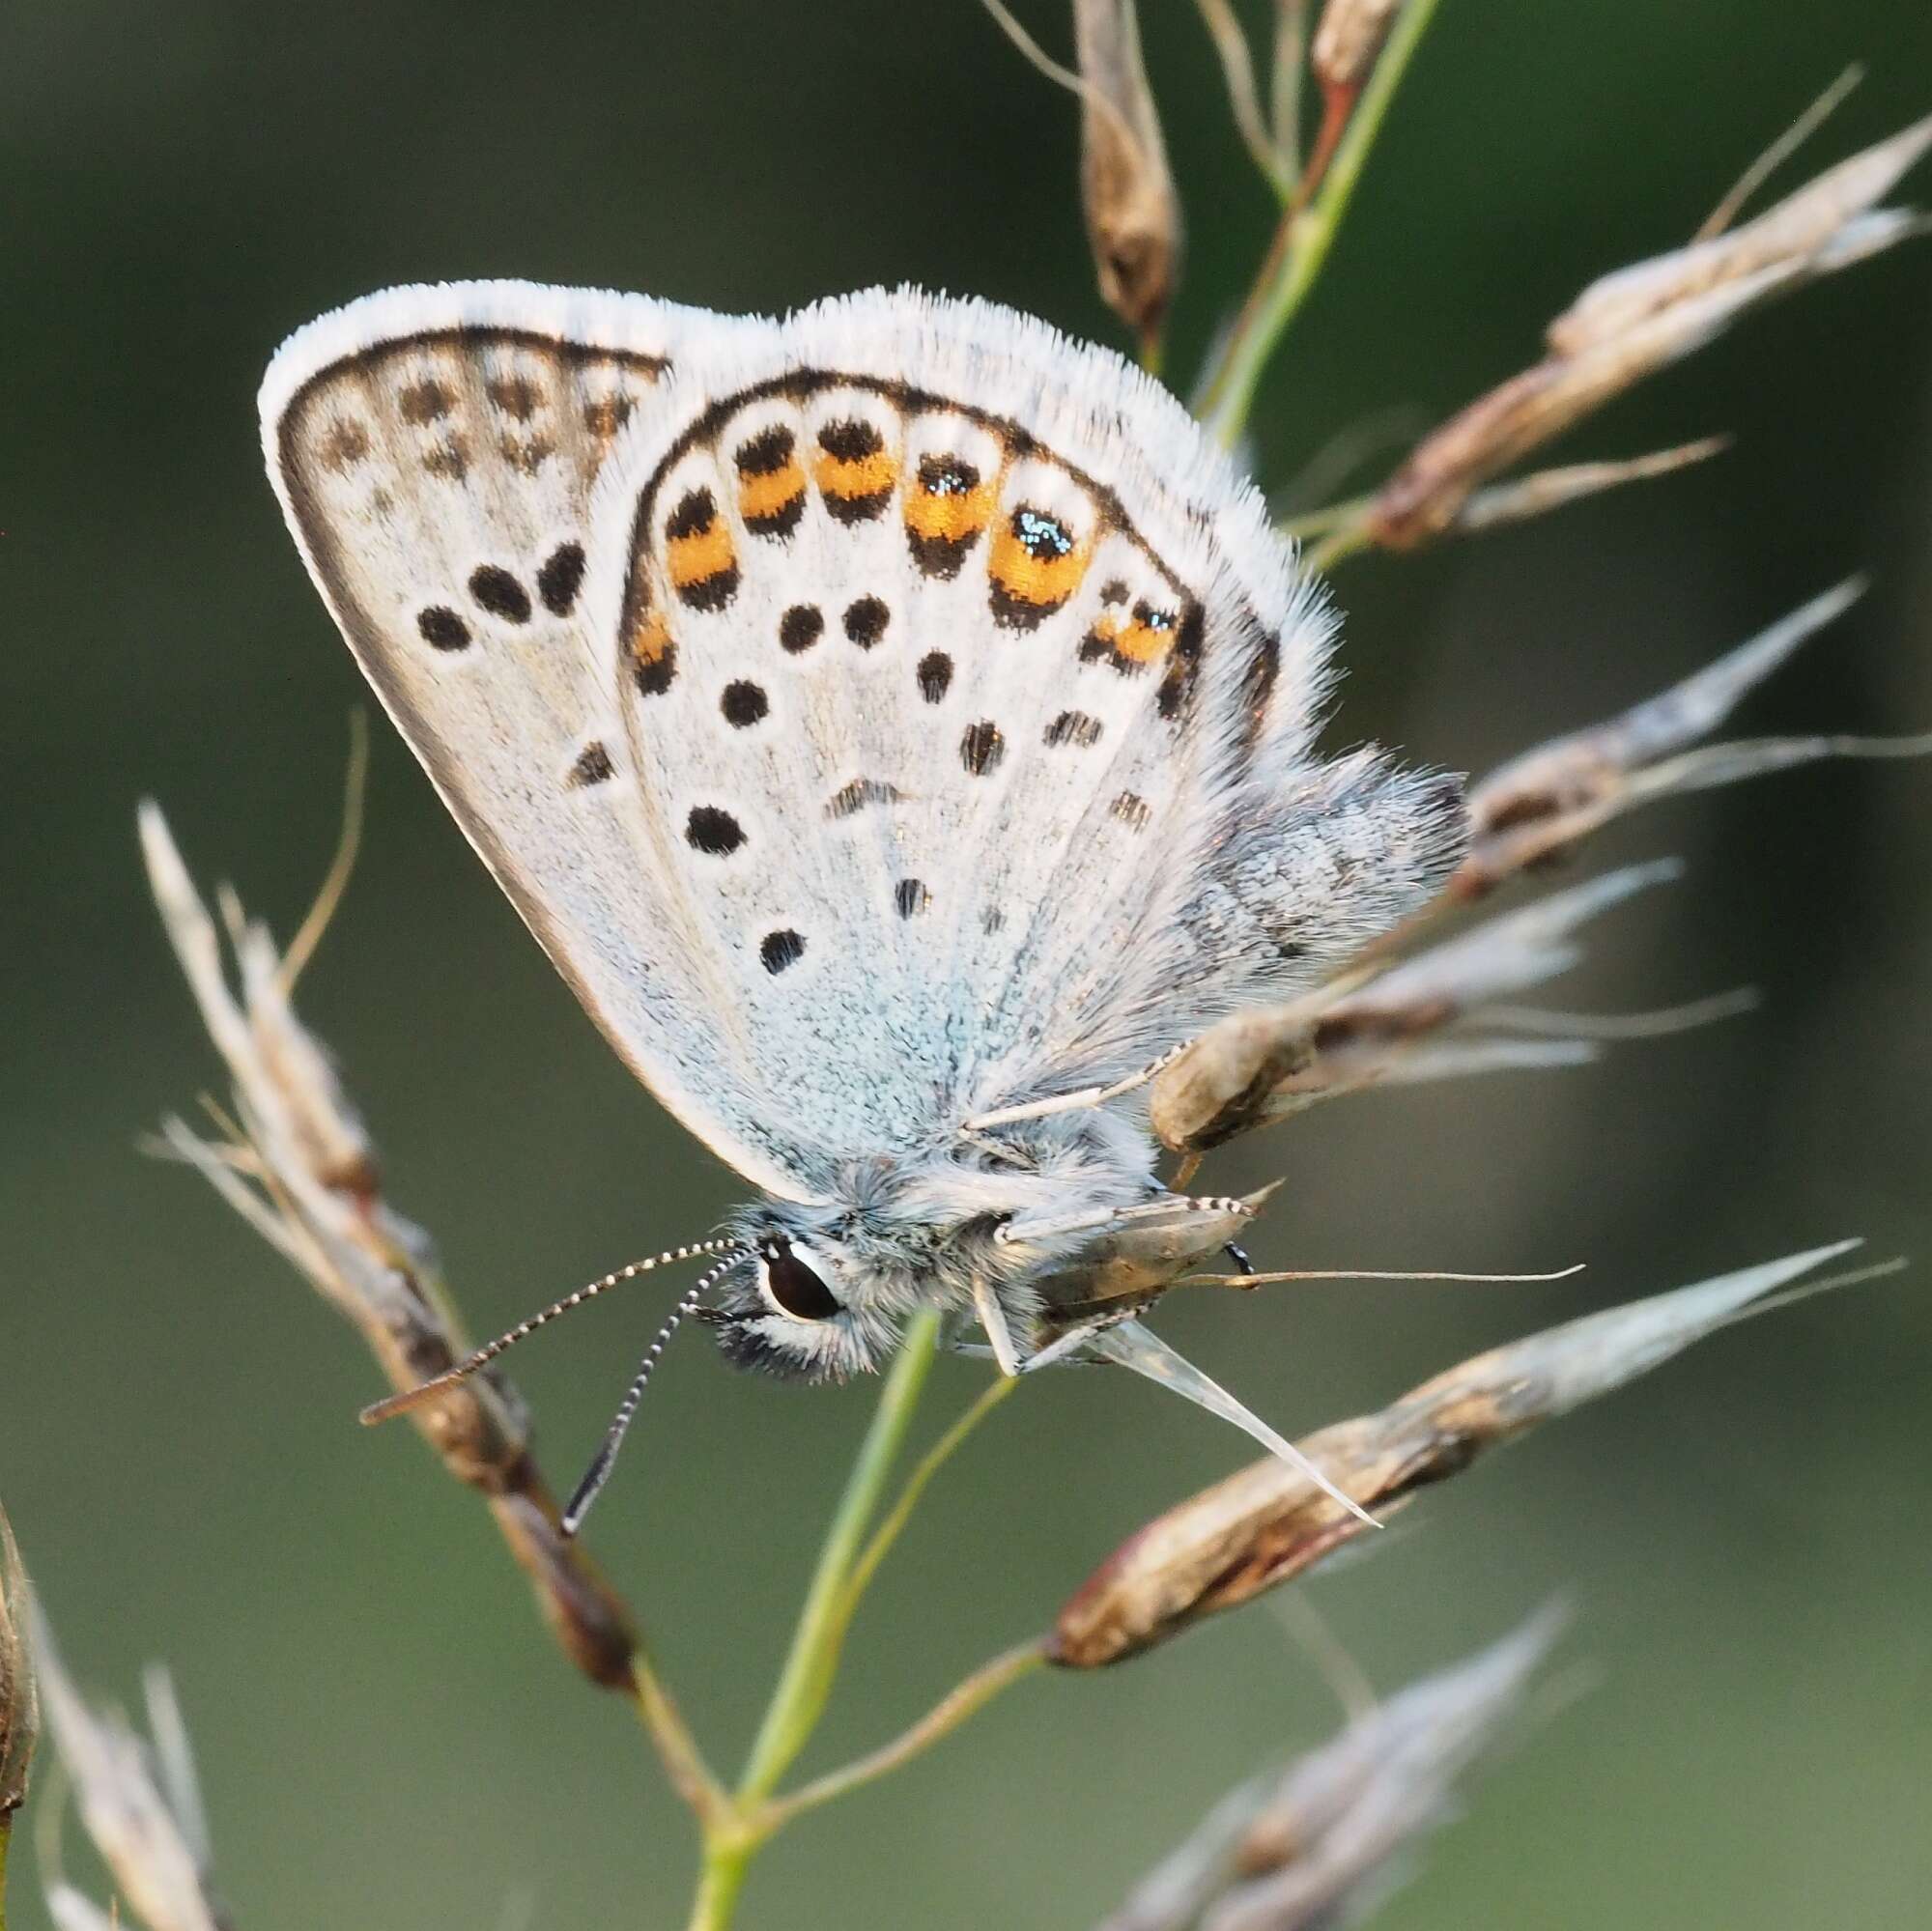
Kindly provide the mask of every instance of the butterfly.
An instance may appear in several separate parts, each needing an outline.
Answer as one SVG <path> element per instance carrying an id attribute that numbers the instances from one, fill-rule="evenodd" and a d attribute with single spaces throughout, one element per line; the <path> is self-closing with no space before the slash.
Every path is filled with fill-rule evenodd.
<path id="1" fill-rule="evenodd" d="M 1168 392 L 1122 358 L 1001 306 L 904 290 L 830 298 L 779 321 L 724 316 L 640 297 L 502 281 L 390 289 L 321 318 L 279 349 L 260 391 L 268 470 L 311 576 L 370 682 L 465 833 L 616 1052 L 669 1111 L 760 1192 L 714 1238 L 617 1272 L 485 1349 L 462 1373 L 568 1304 L 674 1258 L 712 1261 L 668 1322 L 700 1311 L 730 1361 L 821 1381 L 878 1367 L 912 1311 L 930 1306 L 1011 1373 L 1069 1355 L 1123 1360 L 1286 1445 L 1135 1319 L 1166 1284 L 1236 1233 L 1255 1204 L 1177 1194 L 1162 1182 L 1135 1077 L 1221 1016 L 1308 988 L 1434 894 L 1464 849 L 1461 787 L 1366 750 L 1327 761 L 1316 754 L 1335 619 L 1248 485 Z M 587 1508 L 667 1336 L 660 1334 L 565 1521 Z"/>

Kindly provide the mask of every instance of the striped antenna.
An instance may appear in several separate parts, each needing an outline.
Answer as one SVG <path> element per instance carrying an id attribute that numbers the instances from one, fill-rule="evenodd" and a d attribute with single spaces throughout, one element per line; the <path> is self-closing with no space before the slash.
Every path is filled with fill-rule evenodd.
<path id="1" fill-rule="evenodd" d="M 361 1410 L 359 1420 L 367 1427 L 414 1409 L 476 1372 L 538 1328 L 623 1282 L 667 1265 L 696 1258 L 722 1255 L 735 1258 L 747 1250 L 736 1240 L 720 1238 L 683 1246 L 630 1264 L 592 1282 L 539 1312 L 478 1349 L 453 1367 L 415 1387 L 373 1403 Z M 700 1285 L 707 1284 L 718 1276 L 715 1269 Z"/>
<path id="2" fill-rule="evenodd" d="M 668 1342 L 683 1320 L 696 1309 L 704 1294 L 748 1256 L 749 1250 L 737 1246 L 706 1272 L 678 1302 L 648 1348 L 592 1462 L 578 1484 L 560 1519 L 559 1527 L 565 1538 L 574 1536 L 611 1472 L 620 1447 Z"/>

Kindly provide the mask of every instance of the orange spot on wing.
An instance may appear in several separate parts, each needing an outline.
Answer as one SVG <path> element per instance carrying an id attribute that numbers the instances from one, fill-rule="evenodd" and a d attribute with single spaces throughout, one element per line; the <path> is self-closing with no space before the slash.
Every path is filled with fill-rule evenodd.
<path id="1" fill-rule="evenodd" d="M 1037 555 L 1030 551 L 1010 524 L 996 533 L 987 566 L 996 586 L 1017 602 L 1045 611 L 1060 608 L 1078 587 L 1091 561 L 1091 543 L 1080 541 L 1063 554 Z"/>
<path id="2" fill-rule="evenodd" d="M 736 560 L 730 530 L 722 519 L 715 518 L 700 530 L 670 538 L 667 546 L 667 568 L 673 587 L 682 590 L 731 570 Z"/>
<path id="3" fill-rule="evenodd" d="M 918 537 L 938 541 L 958 542 L 980 533 L 991 518 L 995 497 L 995 487 L 989 481 L 970 490 L 939 494 L 923 488 L 908 490 L 904 503 L 904 518 L 908 528 Z"/>
<path id="4" fill-rule="evenodd" d="M 1112 639 L 1119 654 L 1136 664 L 1151 663 L 1166 653 L 1174 641 L 1176 619 L 1172 612 L 1155 611 L 1146 604 L 1137 604 L 1127 621 L 1115 629 Z"/>
<path id="5" fill-rule="evenodd" d="M 631 639 L 632 654 L 639 665 L 654 666 L 664 658 L 671 643 L 669 629 L 662 613 L 653 609 L 647 609 L 639 616 L 633 629 Z"/>
<path id="6" fill-rule="evenodd" d="M 897 461 L 889 451 L 882 449 L 862 457 L 844 459 L 822 450 L 814 460 L 813 477 L 823 495 L 840 498 L 867 497 L 887 494 L 895 487 L 897 475 Z"/>
<path id="7" fill-rule="evenodd" d="M 785 509 L 805 489 L 805 475 L 794 458 L 776 470 L 761 474 L 740 474 L 739 512 L 749 522 L 770 519 Z"/>

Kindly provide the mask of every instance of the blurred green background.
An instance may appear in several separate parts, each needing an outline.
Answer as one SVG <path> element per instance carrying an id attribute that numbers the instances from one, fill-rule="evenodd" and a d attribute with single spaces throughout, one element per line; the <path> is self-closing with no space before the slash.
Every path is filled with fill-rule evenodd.
<path id="1" fill-rule="evenodd" d="M 258 7 L 235 0 L 9 8 L 0 123 L 7 398 L 0 460 L 8 794 L 0 1488 L 74 1667 L 125 1693 L 147 1657 L 173 1662 L 202 1759 L 222 1883 L 241 1924 L 678 1925 L 688 1901 L 690 1836 L 622 1703 L 582 1688 L 547 1643 L 483 1514 L 409 1434 L 354 1427 L 377 1381 L 357 1344 L 193 1178 L 140 1156 L 136 1136 L 216 1077 L 140 880 L 132 807 L 161 798 L 190 861 L 291 931 L 328 858 L 356 678 L 284 534 L 255 452 L 253 385 L 279 337 L 325 307 L 394 280 L 497 274 L 628 287 L 731 310 L 900 278 L 994 297 L 1109 339 L 1077 216 L 1072 103 L 1021 64 L 973 0 Z M 1601 1686 L 1531 1734 L 1385 1916 L 1391 1927 L 1922 1924 L 1931 1878 L 1925 1437 L 1932 1325 L 1912 1274 L 1737 1331 L 1442 1492 L 1311 1595 L 1360 1665 L 1387 1689 L 1491 1637 L 1555 1591 L 1579 1611 L 1566 1650 Z M 1569 1072 L 1362 1097 L 1234 1150 L 1208 1183 L 1289 1182 L 1255 1248 L 1263 1264 L 1592 1268 L 1561 1289 L 1330 1286 L 1173 1307 L 1166 1329 L 1276 1423 L 1296 1432 L 1374 1404 L 1461 1355 L 1548 1320 L 1857 1231 L 1885 1254 L 1932 1246 L 1925 1157 L 1932 771 L 1834 766 L 1667 808 L 1617 828 L 1587 864 L 1679 851 L 1689 880 L 1614 915 L 1559 1002 L 1627 1010 L 1755 980 L 1763 1012 Z M 1868 599 L 1748 708 L 1747 728 L 1900 730 L 1932 724 L 1932 248 L 1921 243 L 1803 294 L 1616 408 L 1563 452 L 1622 455 L 1729 428 L 1721 461 L 1478 543 L 1347 565 L 1343 742 L 1374 734 L 1467 770 L 1648 694 L 1852 569 L 1874 576 Z M 1932 21 L 1921 0 L 1451 1 L 1413 69 L 1326 277 L 1268 381 L 1256 420 L 1259 474 L 1281 487 L 1338 433 L 1396 404 L 1420 427 L 1532 357 L 1541 325 L 1596 272 L 1684 238 L 1752 154 L 1854 57 L 1871 74 L 1805 158 L 1819 166 L 1932 107 Z M 396 1204 L 434 1230 L 473 1323 L 491 1329 L 603 1267 L 698 1232 L 740 1189 L 629 1082 L 482 874 L 396 738 L 378 721 L 366 855 L 303 994 L 381 1138 Z M 745 1925 L 1085 1925 L 1228 1784 L 1337 1718 L 1309 1655 L 1264 1605 L 1107 1676 L 1032 1683 L 918 1767 L 781 1840 L 753 1876 Z M 949 1475 L 868 1606 L 814 1765 L 882 1739 L 983 1656 L 1023 1634 L 1139 1519 L 1243 1459 L 1226 1432 L 1141 1386 L 1071 1376 L 1025 1391 Z M 737 1377 L 695 1341 L 671 1354 L 593 1534 L 706 1738 L 732 1759 L 753 1721 L 869 1391 L 806 1392 Z M 1176 361 L 1189 368 L 1251 269 L 1268 223 L 1192 6 L 1147 0 L 1147 39 L 1193 225 Z M 575 1475 L 662 1304 L 643 1291 L 554 1331 L 516 1362 L 555 1481 Z M 945 1362 L 927 1425 L 980 1385 L 982 1367 Z M 16 1857 L 16 1926 L 46 1921 Z M 1062 10 L 1023 10 L 1064 50 Z"/>

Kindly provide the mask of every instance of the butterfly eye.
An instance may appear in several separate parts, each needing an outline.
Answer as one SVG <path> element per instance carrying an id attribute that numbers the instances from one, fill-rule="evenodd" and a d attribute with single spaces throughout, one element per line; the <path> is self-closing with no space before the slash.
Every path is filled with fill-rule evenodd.
<path id="1" fill-rule="evenodd" d="M 842 1306 L 818 1273 L 799 1256 L 789 1241 L 774 1241 L 761 1250 L 763 1286 L 768 1296 L 782 1313 L 800 1320 L 816 1321 L 828 1320 L 842 1312 Z"/>

